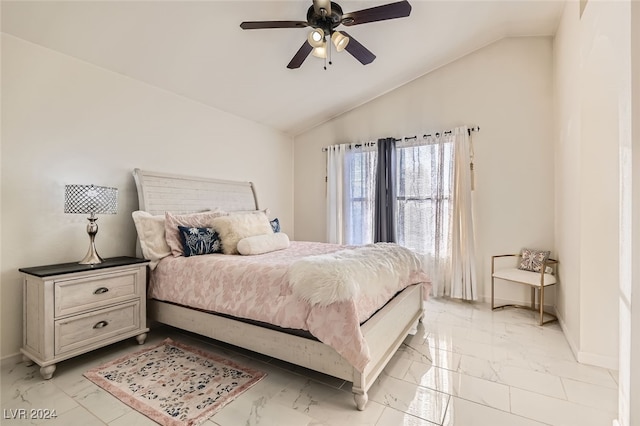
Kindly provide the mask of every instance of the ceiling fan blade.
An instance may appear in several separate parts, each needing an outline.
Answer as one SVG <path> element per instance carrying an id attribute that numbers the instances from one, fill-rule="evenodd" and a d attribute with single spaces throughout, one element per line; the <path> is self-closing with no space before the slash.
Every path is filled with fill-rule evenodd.
<path id="1" fill-rule="evenodd" d="M 375 60 L 376 56 L 370 51 L 361 44 L 350 35 L 344 31 L 340 32 L 349 38 L 349 41 L 345 49 L 348 52 L 364 65 L 367 65 Z"/>
<path id="2" fill-rule="evenodd" d="M 313 6 L 315 11 L 318 15 L 322 15 L 321 10 L 323 8 L 326 12 L 326 16 L 330 16 L 331 14 L 331 1 L 329 0 L 313 0 Z"/>
<path id="3" fill-rule="evenodd" d="M 400 1 L 397 2 L 357 11 L 348 13 L 342 15 L 342 24 L 349 26 L 385 20 L 400 18 L 409 16 L 412 8 L 408 1 Z"/>
<path id="4" fill-rule="evenodd" d="M 302 28 L 308 26 L 308 23 L 305 21 L 245 21 L 240 24 L 241 28 L 246 30 L 253 29 L 283 28 Z"/>
<path id="5" fill-rule="evenodd" d="M 301 47 L 295 55 L 287 66 L 287 68 L 292 69 L 299 68 L 314 48 L 306 40 Z"/>

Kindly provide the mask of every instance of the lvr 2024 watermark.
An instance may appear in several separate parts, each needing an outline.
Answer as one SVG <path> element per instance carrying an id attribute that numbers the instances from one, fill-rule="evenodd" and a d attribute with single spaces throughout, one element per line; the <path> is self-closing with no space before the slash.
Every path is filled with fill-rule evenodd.
<path id="1" fill-rule="evenodd" d="M 7 420 L 20 420 L 41 419 L 39 420 L 55 419 L 57 416 L 55 409 L 31 409 L 19 408 L 17 409 L 3 409 L 2 419 Z"/>

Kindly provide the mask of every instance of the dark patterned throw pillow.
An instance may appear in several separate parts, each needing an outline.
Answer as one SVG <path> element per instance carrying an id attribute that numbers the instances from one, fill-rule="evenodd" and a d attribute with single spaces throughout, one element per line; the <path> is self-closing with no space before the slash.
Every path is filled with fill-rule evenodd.
<path id="1" fill-rule="evenodd" d="M 535 272 L 540 272 L 545 262 L 549 259 L 550 251 L 536 250 L 524 248 L 521 252 L 521 256 L 520 261 L 518 265 L 518 269 Z"/>
<path id="2" fill-rule="evenodd" d="M 218 253 L 222 252 L 221 242 L 218 233 L 211 228 L 202 228 L 194 227 L 178 226 L 179 231 L 183 246 L 184 254 L 186 257 L 191 256 Z"/>
<path id="3" fill-rule="evenodd" d="M 271 219 L 270 223 L 274 233 L 276 233 L 280 232 L 280 225 L 279 220 L 280 219 L 276 218 L 272 220 Z"/>

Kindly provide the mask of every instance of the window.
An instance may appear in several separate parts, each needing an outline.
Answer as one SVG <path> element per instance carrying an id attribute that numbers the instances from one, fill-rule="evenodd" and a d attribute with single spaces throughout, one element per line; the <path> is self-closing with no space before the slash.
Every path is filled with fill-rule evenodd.
<path id="1" fill-rule="evenodd" d="M 462 126 L 432 137 L 408 138 L 395 144 L 396 169 L 393 173 L 395 220 L 397 242 L 419 254 L 423 268 L 429 273 L 432 281 L 432 294 L 436 296 L 446 295 L 469 300 L 477 300 L 472 212 L 473 160 L 470 133 L 472 129 Z M 376 200 L 377 150 L 368 144 L 356 145 L 341 144 L 330 147 L 327 157 L 327 240 L 334 243 L 356 245 L 372 243 L 375 229 L 374 213 Z M 383 228 L 389 223 L 380 223 L 379 228 Z"/>
<path id="2" fill-rule="evenodd" d="M 453 166 L 453 141 L 443 137 L 435 143 L 424 144 L 415 144 L 399 143 L 396 148 L 397 169 L 396 184 L 397 205 L 396 211 L 398 243 L 420 253 L 443 256 L 448 252 L 452 196 Z M 365 244 L 373 242 L 373 226 L 375 203 L 375 180 L 377 151 L 372 150 L 368 151 L 353 150 L 346 156 L 347 182 L 345 229 L 348 244 Z"/>
<path id="3" fill-rule="evenodd" d="M 418 252 L 442 256 L 448 253 L 448 239 L 443 237 L 448 235 L 450 227 L 453 169 L 453 143 L 435 143 L 426 145 L 400 146 L 397 150 L 397 206 L 396 210 L 397 220 L 397 240 L 399 244 Z M 440 234 L 440 238 L 436 238 L 436 233 Z"/>
<path id="4" fill-rule="evenodd" d="M 377 163 L 377 152 L 372 149 L 360 151 L 353 150 L 346 158 L 347 163 L 346 172 L 347 177 L 346 212 L 346 243 L 357 245 L 368 244 L 373 242 L 374 217 L 375 201 L 374 195 L 375 191 L 375 179 Z"/>

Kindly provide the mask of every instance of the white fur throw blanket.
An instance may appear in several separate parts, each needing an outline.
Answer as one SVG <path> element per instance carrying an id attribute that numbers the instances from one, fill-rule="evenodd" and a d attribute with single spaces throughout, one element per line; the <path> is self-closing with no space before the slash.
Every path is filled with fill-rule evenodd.
<path id="1" fill-rule="evenodd" d="M 347 249 L 328 254 L 309 256 L 294 262 L 289 269 L 289 282 L 295 295 L 313 305 L 325 306 L 335 302 L 350 300 L 362 294 L 367 295 L 375 295 L 387 288 L 397 289 L 400 284 L 408 282 L 411 274 L 420 271 L 421 263 L 417 255 L 410 250 L 392 243 L 377 243 L 351 249 Z"/>

